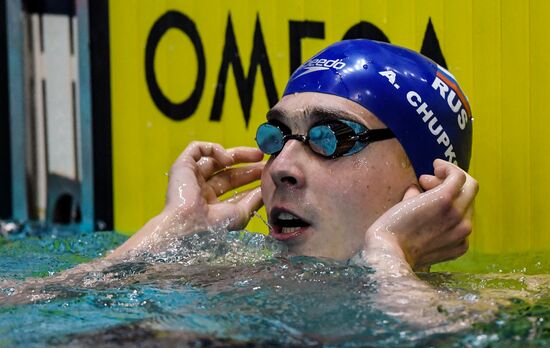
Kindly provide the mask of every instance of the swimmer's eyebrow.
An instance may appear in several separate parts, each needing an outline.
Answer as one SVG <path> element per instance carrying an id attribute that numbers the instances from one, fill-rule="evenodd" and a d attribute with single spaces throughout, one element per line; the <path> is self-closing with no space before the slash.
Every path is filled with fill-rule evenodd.
<path id="1" fill-rule="evenodd" d="M 323 107 L 311 107 L 306 109 L 298 115 L 293 117 L 310 117 L 313 124 L 322 120 L 333 120 L 344 119 L 356 122 L 358 122 L 361 118 L 355 115 L 344 110 L 339 109 L 335 109 Z M 267 120 L 270 121 L 276 120 L 281 122 L 290 117 L 286 111 L 280 109 L 274 108 L 267 112 L 266 117 Z"/>

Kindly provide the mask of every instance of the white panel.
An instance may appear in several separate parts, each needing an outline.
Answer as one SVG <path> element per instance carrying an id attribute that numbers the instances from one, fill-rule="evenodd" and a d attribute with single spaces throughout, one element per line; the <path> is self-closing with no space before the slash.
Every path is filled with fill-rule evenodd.
<path id="1" fill-rule="evenodd" d="M 73 54 L 71 58 L 71 78 L 75 84 L 75 96 L 74 103 L 75 101 L 76 119 L 77 124 L 76 131 L 76 137 L 77 143 L 75 149 L 77 152 L 77 165 L 78 173 L 82 173 L 82 156 L 80 147 L 82 143 L 81 139 L 80 128 L 80 105 L 79 101 L 80 91 L 78 61 L 78 22 L 76 17 L 74 17 L 70 20 L 72 20 L 73 36 Z M 80 181 L 80 174 L 76 176 L 76 179 Z"/>
<path id="2" fill-rule="evenodd" d="M 70 54 L 69 16 L 44 14 L 43 19 L 43 35 L 44 41 L 43 64 L 43 70 L 46 81 L 46 103 L 48 146 L 48 154 L 49 172 L 59 174 L 71 178 L 75 178 L 75 155 L 74 132 L 71 83 L 72 72 L 71 67 L 73 63 Z"/>
<path id="3" fill-rule="evenodd" d="M 36 187 L 37 191 L 35 204 L 36 204 L 38 216 L 41 220 L 45 218 L 46 206 L 46 196 L 47 184 L 46 179 L 47 175 L 46 156 L 46 139 L 43 109 L 42 89 L 41 82 L 43 78 L 42 55 L 41 53 L 40 42 L 41 33 L 40 32 L 39 15 L 33 14 L 31 17 L 32 45 L 33 61 L 33 70 L 34 87 L 33 92 L 34 109 L 32 112 L 34 118 L 36 141 L 35 139 L 36 146 L 35 153 L 37 178 Z"/>

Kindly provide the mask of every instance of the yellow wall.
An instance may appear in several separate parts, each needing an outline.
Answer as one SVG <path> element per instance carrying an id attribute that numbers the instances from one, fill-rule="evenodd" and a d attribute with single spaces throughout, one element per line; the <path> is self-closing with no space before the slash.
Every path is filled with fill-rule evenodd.
<path id="1" fill-rule="evenodd" d="M 361 21 L 370 22 L 382 30 L 392 43 L 420 50 L 430 17 L 449 69 L 456 77 L 470 100 L 474 116 L 474 145 L 471 172 L 480 182 L 481 188 L 476 205 L 475 230 L 471 240 L 472 249 L 483 252 L 519 252 L 531 250 L 550 250 L 550 217 L 546 216 L 547 200 L 550 195 L 550 182 L 544 177 L 550 168 L 546 154 L 550 147 L 550 136 L 545 123 L 546 82 L 550 80 L 550 41 L 545 22 L 550 14 L 550 2 L 544 0 L 510 1 L 487 0 L 481 1 L 318 1 L 239 1 L 127 0 L 110 2 L 110 20 L 113 123 L 113 156 L 115 229 L 124 232 L 133 232 L 162 208 L 167 180 L 165 174 L 173 161 L 190 140 L 218 141 L 226 146 L 253 145 L 254 133 L 269 107 L 261 72 L 257 72 L 249 123 L 246 127 L 232 69 L 228 74 L 221 122 L 209 121 L 224 46 L 227 21 L 230 13 L 245 75 L 249 65 L 256 18 L 260 21 L 277 91 L 280 97 L 289 74 L 289 21 L 318 21 L 324 23 L 325 39 L 302 39 L 302 61 L 330 43 L 341 39 L 349 28 Z M 180 11 L 195 23 L 204 48 L 206 67 L 204 90 L 196 111 L 184 121 L 173 121 L 161 113 L 151 98 L 145 76 L 145 46 L 153 24 L 169 10 Z M 176 29 L 170 29 L 158 44 L 154 68 L 160 87 L 164 94 L 175 103 L 186 100 L 195 87 L 198 66 L 195 51 L 189 37 Z M 254 219 L 248 229 L 266 231 L 258 219 Z"/>

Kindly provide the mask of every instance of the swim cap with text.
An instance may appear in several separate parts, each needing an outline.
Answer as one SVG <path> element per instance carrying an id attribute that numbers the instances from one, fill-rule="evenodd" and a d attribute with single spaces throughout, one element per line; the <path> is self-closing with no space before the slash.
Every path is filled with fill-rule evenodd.
<path id="1" fill-rule="evenodd" d="M 472 137 L 472 118 L 468 100 L 453 76 L 445 69 L 426 57 L 411 50 L 385 43 L 362 39 L 337 42 L 325 49 L 299 67 L 290 78 L 283 95 L 305 92 L 315 92 L 336 95 L 358 103 L 374 114 L 391 129 L 405 150 L 418 176 L 425 174 L 433 174 L 433 162 L 437 157 L 456 164 L 465 170 L 469 167 Z"/>

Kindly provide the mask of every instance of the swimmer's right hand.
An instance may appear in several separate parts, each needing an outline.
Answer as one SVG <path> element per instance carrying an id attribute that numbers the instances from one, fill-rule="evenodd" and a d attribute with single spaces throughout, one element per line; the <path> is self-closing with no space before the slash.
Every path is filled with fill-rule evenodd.
<path id="1" fill-rule="evenodd" d="M 256 187 L 234 195 L 226 200 L 220 200 L 219 196 L 260 179 L 264 163 L 260 162 L 263 158 L 263 154 L 259 149 L 247 147 L 238 147 L 225 150 L 220 144 L 201 142 L 192 142 L 183 152 L 170 169 L 165 212 L 177 211 L 184 212 L 190 211 L 202 229 L 220 226 L 230 229 L 241 229 L 245 227 L 253 211 L 259 209 L 262 203 L 260 187 Z M 235 167 L 233 166 L 242 163 L 254 163 L 245 166 Z"/>
<path id="2" fill-rule="evenodd" d="M 428 270 L 430 266 L 436 263 L 457 258 L 465 253 L 468 248 L 468 237 L 472 230 L 472 219 L 474 200 L 478 190 L 478 184 L 476 180 L 460 168 L 448 162 L 438 159 L 434 163 L 434 175 L 424 175 L 420 177 L 419 183 L 426 192 L 422 192 L 416 187 L 412 187 L 406 192 L 402 201 L 382 215 L 367 231 L 365 249 L 370 252 L 370 256 L 379 254 L 381 250 L 388 251 L 384 255 L 394 255 L 403 260 L 413 269 L 419 271 Z"/>
<path id="3" fill-rule="evenodd" d="M 262 203 L 260 187 L 252 188 L 235 194 L 229 198 L 221 201 L 220 196 L 260 179 L 264 165 L 262 152 L 256 148 L 240 147 L 225 149 L 219 144 L 204 142 L 192 142 L 180 155 L 172 166 L 170 172 L 165 206 L 161 214 L 150 220 L 145 226 L 111 254 L 110 258 L 119 257 L 129 252 L 158 251 L 174 238 L 200 231 L 222 229 L 235 230 L 244 228 L 248 222 L 252 213 L 261 207 Z M 243 166 L 234 166 L 243 163 L 250 163 Z"/>

